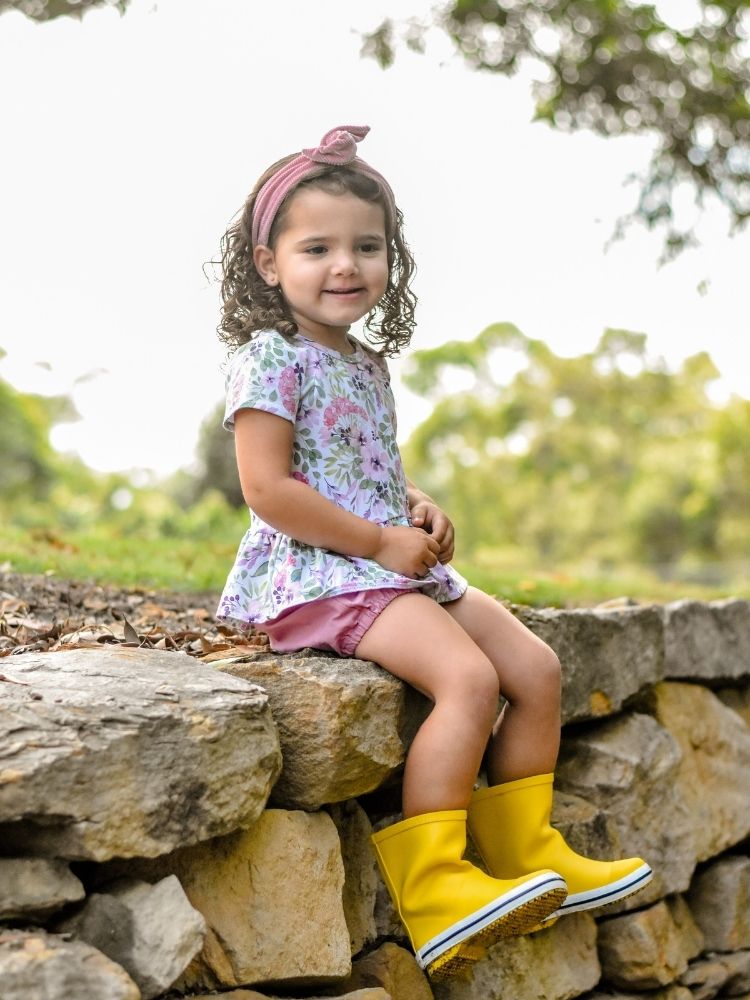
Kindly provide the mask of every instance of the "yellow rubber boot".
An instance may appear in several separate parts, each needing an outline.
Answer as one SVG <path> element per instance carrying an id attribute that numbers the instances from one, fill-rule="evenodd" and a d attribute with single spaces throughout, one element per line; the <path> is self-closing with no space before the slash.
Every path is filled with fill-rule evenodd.
<path id="1" fill-rule="evenodd" d="M 375 833 L 372 838 L 381 872 L 394 904 L 409 936 L 419 964 L 434 979 L 445 979 L 462 972 L 482 955 L 482 949 L 507 936 L 523 933 L 560 906 L 567 894 L 564 880 L 555 871 L 539 871 L 509 880 L 499 880 L 489 876 L 463 859 L 466 843 L 466 810 L 452 810 L 418 815 Z"/>
<path id="2" fill-rule="evenodd" d="M 468 812 L 469 832 L 489 872 L 496 878 L 512 878 L 521 876 L 526 872 L 547 867 L 559 872 L 567 883 L 569 895 L 560 908 L 545 919 L 549 921 L 564 914 L 608 905 L 639 890 L 652 879 L 652 869 L 640 857 L 616 861 L 600 861 L 586 858 L 574 852 L 567 844 L 561 834 L 550 825 L 553 790 L 553 774 L 545 774 L 522 779 L 475 791 Z"/>

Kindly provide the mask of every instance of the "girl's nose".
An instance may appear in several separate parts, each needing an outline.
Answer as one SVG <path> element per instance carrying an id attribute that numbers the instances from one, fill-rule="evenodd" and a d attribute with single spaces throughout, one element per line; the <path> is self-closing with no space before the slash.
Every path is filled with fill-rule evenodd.
<path id="1" fill-rule="evenodd" d="M 350 274 L 356 272 L 356 259 L 354 254 L 342 251 L 335 255 L 332 269 L 334 274 Z"/>

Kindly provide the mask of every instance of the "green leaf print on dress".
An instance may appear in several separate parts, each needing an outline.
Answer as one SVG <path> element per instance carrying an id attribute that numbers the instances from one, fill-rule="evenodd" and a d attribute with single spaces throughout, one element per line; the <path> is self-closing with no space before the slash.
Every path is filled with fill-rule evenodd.
<path id="1" fill-rule="evenodd" d="M 352 354 L 342 354 L 299 335 L 288 338 L 268 329 L 240 348 L 232 357 L 227 380 L 227 401 L 224 426 L 233 431 L 234 415 L 239 408 L 259 408 L 294 424 L 291 475 L 342 508 L 381 525 L 406 525 L 410 523 L 405 479 L 396 438 L 394 405 L 386 360 L 351 337 Z M 219 605 L 218 617 L 242 628 L 274 619 L 283 611 L 305 602 L 348 592 L 391 587 L 421 591 L 441 602 L 455 600 L 466 590 L 466 581 L 450 567 L 439 564 L 423 579 L 414 579 L 386 570 L 374 561 L 316 548 L 281 533 L 251 512 L 251 525 L 242 540 Z"/>

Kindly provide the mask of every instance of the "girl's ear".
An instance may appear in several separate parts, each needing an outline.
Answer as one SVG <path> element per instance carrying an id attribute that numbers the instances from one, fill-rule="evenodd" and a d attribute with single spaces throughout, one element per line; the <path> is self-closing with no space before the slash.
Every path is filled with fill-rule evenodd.
<path id="1" fill-rule="evenodd" d="M 253 251 L 253 259 L 256 269 L 262 278 L 269 286 L 274 287 L 279 284 L 279 277 L 276 269 L 274 253 L 269 247 L 262 245 L 257 245 Z"/>

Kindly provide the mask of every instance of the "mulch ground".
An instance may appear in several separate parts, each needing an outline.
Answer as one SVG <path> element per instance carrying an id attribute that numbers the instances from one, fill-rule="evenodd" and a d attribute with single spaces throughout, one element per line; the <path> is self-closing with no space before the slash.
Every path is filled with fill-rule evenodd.
<path id="1" fill-rule="evenodd" d="M 0 657 L 33 651 L 53 651 L 110 644 L 182 651 L 205 660 L 217 659 L 266 645 L 265 636 L 240 633 L 217 623 L 214 617 L 219 595 L 212 593 L 190 594 L 161 592 L 144 589 L 124 589 L 61 579 L 54 576 L 0 573 Z"/>

